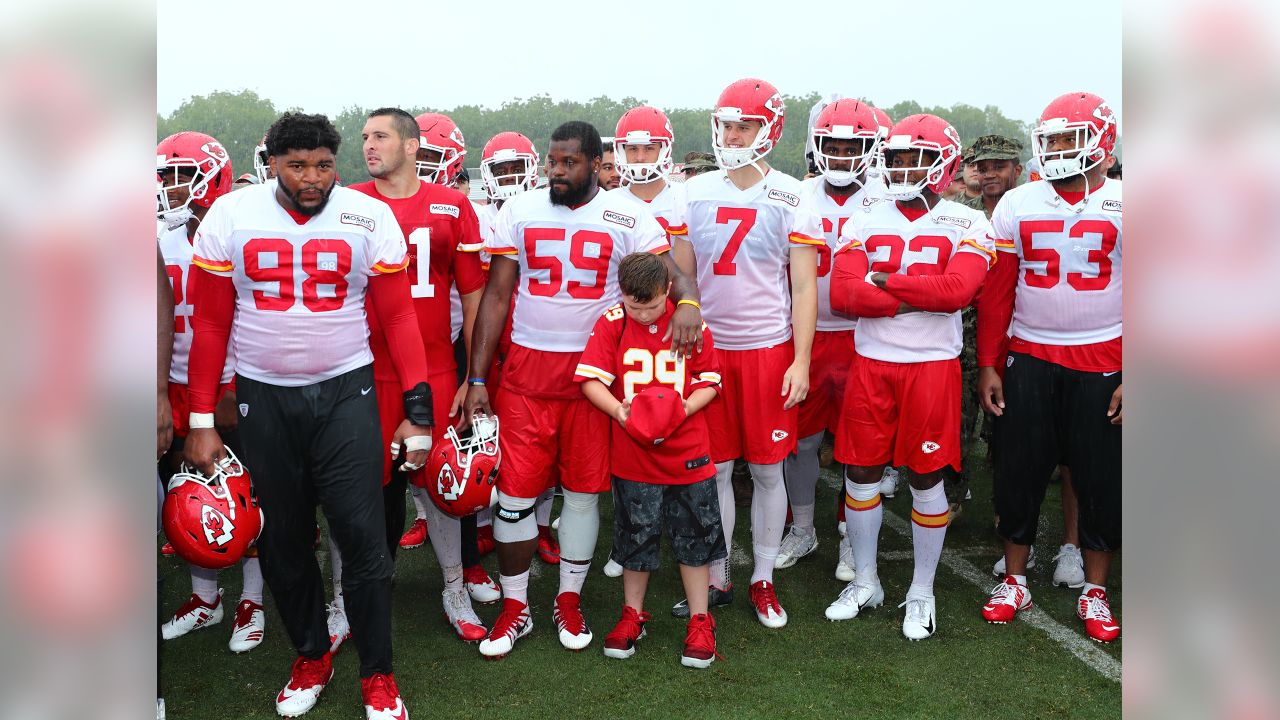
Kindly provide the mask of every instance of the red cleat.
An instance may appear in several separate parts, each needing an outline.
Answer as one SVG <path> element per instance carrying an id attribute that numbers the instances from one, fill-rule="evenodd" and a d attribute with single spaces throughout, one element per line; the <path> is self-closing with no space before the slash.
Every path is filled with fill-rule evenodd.
<path id="1" fill-rule="evenodd" d="M 414 549 L 423 545 L 426 541 L 428 533 L 426 520 L 422 518 L 417 518 L 399 540 L 399 546 L 404 549 Z"/>
<path id="2" fill-rule="evenodd" d="M 547 564 L 559 564 L 560 560 L 560 547 L 557 541 L 552 535 L 549 526 L 539 526 L 538 531 L 538 542 L 537 551 L 540 558 Z"/>

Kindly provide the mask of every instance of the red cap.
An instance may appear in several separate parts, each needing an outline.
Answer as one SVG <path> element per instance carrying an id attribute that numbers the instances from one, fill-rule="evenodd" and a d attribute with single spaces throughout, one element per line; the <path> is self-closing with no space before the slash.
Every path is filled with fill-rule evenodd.
<path id="1" fill-rule="evenodd" d="M 643 444 L 659 444 L 681 424 L 686 417 L 683 399 L 680 394 L 670 388 L 653 384 L 633 397 L 630 406 L 630 413 L 625 427 L 634 439 Z"/>

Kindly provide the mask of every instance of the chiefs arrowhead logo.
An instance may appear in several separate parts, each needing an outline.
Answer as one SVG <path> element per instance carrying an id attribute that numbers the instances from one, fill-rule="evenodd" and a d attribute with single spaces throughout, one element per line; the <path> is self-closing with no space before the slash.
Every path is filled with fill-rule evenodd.
<path id="1" fill-rule="evenodd" d="M 217 509 L 207 504 L 201 507 L 201 522 L 205 538 L 207 543 L 220 546 L 224 545 L 231 540 L 235 527 L 229 518 Z"/>
<path id="2" fill-rule="evenodd" d="M 437 488 L 438 492 L 442 498 L 448 501 L 456 500 L 462 494 L 462 487 L 452 469 L 451 465 L 447 464 L 443 465 L 437 478 Z"/>
<path id="3" fill-rule="evenodd" d="M 788 434 L 785 430 L 776 429 L 772 431 L 772 438 L 774 442 L 779 442 L 787 438 Z"/>
<path id="4" fill-rule="evenodd" d="M 937 442 L 927 441 L 922 444 L 921 449 L 924 453 L 929 454 L 933 453 L 940 449 L 940 446 Z"/>

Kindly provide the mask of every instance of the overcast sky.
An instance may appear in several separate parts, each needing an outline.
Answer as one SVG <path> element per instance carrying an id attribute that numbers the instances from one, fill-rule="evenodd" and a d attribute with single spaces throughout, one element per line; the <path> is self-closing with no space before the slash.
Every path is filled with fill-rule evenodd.
<path id="1" fill-rule="evenodd" d="M 445 109 L 468 103 L 496 108 L 505 100 L 545 93 L 557 100 L 634 96 L 661 107 L 709 107 L 726 84 L 745 76 L 765 78 L 787 94 L 840 92 L 886 106 L 911 98 L 925 105 L 994 104 L 1014 119 L 1033 120 L 1052 97 L 1077 89 L 1098 93 L 1121 115 L 1121 2 L 1085 0 L 1067 3 L 914 0 L 864 3 L 853 0 L 741 0 L 731 3 L 691 0 L 561 1 L 554 4 L 512 0 L 365 0 L 354 2 L 223 0 L 215 4 L 162 0 L 158 4 L 157 110 L 166 116 L 189 97 L 221 90 L 251 89 L 283 109 L 295 105 L 314 112 L 335 113 L 348 106 L 428 106 Z"/>

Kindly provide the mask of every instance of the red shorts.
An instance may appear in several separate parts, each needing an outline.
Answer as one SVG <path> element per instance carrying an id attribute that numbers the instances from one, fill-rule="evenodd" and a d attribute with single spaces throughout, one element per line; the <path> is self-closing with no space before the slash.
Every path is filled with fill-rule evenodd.
<path id="1" fill-rule="evenodd" d="M 173 416 L 174 436 L 180 438 L 185 438 L 189 432 L 189 416 L 190 412 L 189 393 L 187 385 L 170 382 L 168 386 L 168 395 Z M 217 399 L 220 403 L 228 391 L 234 391 L 234 382 L 220 384 Z"/>
<path id="2" fill-rule="evenodd" d="M 390 445 L 395 432 L 405 418 L 403 403 L 403 390 L 399 381 L 376 381 L 375 385 L 378 402 L 383 448 L 387 458 L 390 459 Z M 448 415 L 454 394 L 457 390 L 457 376 L 454 370 L 431 374 L 427 379 L 432 393 L 432 401 L 435 424 L 432 430 L 432 445 L 442 442 L 447 427 L 456 423 L 456 418 L 452 419 Z M 384 462 L 382 485 L 387 485 L 390 481 L 392 462 Z M 402 458 L 394 461 L 396 465 L 403 462 Z"/>
<path id="3" fill-rule="evenodd" d="M 897 363 L 880 361 L 856 355 L 848 377 L 844 406 L 836 436 L 835 456 L 838 461 L 851 465 L 874 466 L 889 463 L 895 466 L 905 466 L 917 473 L 934 472 L 949 464 L 959 472 L 961 465 L 960 437 L 961 395 L 961 373 L 958 359 L 915 363 Z"/>
<path id="4" fill-rule="evenodd" d="M 855 350 L 852 330 L 826 332 L 820 331 L 815 333 L 810 364 L 810 386 L 807 398 L 798 408 L 798 430 L 800 439 L 828 430 L 835 431 L 838 422 L 848 374 Z"/>
<path id="5" fill-rule="evenodd" d="M 780 462 L 795 449 L 797 438 L 797 408 L 782 409 L 786 399 L 781 393 L 784 374 L 795 358 L 791 340 L 779 345 L 761 349 L 736 351 L 717 348 L 721 364 L 722 388 L 719 398 L 706 407 L 712 459 L 716 463 L 742 458 L 751 463 L 770 464 Z"/>
<path id="6" fill-rule="evenodd" d="M 608 492 L 610 488 L 609 417 L 595 408 L 585 397 L 569 400 L 534 398 L 499 388 L 494 401 L 494 408 L 501 422 L 500 441 L 502 457 L 497 486 L 502 493 L 515 498 L 536 498 L 554 483 L 558 469 L 560 483 L 567 490 L 584 493 Z"/>

